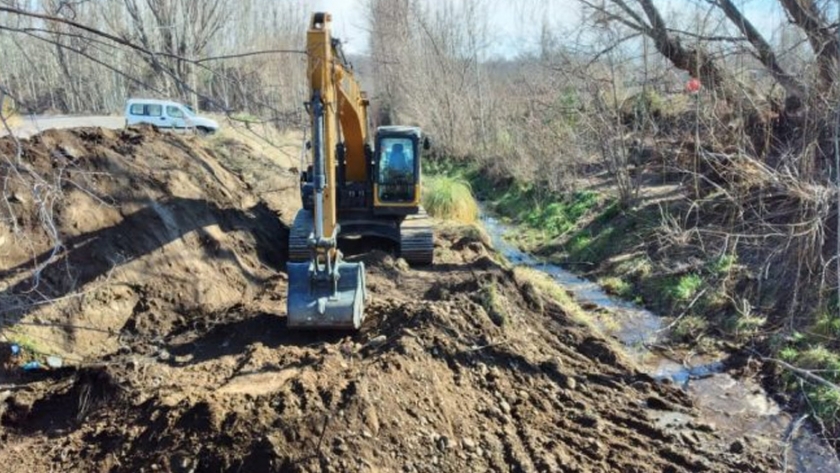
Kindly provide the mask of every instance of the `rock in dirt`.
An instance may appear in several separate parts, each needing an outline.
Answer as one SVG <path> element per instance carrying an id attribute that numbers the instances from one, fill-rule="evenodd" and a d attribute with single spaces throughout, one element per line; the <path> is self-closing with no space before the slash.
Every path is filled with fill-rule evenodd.
<path id="1" fill-rule="evenodd" d="M 377 348 L 383 345 L 387 342 L 387 338 L 388 339 L 386 335 L 378 335 L 374 337 L 366 344 L 369 346 L 373 348 Z"/>
<path id="2" fill-rule="evenodd" d="M 403 258 L 398 258 L 394 263 L 394 268 L 402 272 L 407 272 L 411 269 L 407 261 Z"/>
<path id="3" fill-rule="evenodd" d="M 157 358 L 161 361 L 165 362 L 170 360 L 171 356 L 171 355 L 168 350 L 164 349 L 160 349 L 157 354 Z"/>

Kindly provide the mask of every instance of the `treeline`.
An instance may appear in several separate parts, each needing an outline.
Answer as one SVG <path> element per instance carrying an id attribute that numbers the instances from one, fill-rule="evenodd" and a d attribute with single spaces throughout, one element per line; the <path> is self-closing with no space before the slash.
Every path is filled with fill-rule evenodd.
<path id="1" fill-rule="evenodd" d="M 552 2 L 521 0 L 510 11 L 522 17 L 520 34 L 531 42 L 508 50 L 501 58 L 491 14 L 497 3 L 486 0 L 369 0 L 363 4 L 371 37 L 362 80 L 371 85 L 375 123 L 418 124 L 434 137 L 438 155 L 476 159 L 488 174 L 559 195 L 575 191 L 582 173 L 603 168 L 613 177 L 621 205 L 633 207 L 644 177 L 655 167 L 688 177 L 690 197 L 701 203 L 718 198 L 707 218 L 722 222 L 713 232 L 689 231 L 696 244 L 706 249 L 712 241 L 737 239 L 746 260 L 762 261 L 763 274 L 784 286 L 802 288 L 781 304 L 788 313 L 824 303 L 828 288 L 838 287 L 835 235 L 835 134 L 839 45 L 833 3 L 815 0 L 774 0 L 786 20 L 771 31 L 755 26 L 733 0 L 691 0 L 677 12 L 662 10 L 671 3 L 648 0 L 578 0 L 584 16 L 572 29 L 557 22 L 562 14 Z M 206 110 L 229 112 L 244 119 L 305 124 L 302 103 L 307 99 L 304 45 L 310 5 L 302 0 L 93 0 L 84 2 L 0 0 L 0 86 L 22 112 L 117 112 L 129 95 L 172 97 Z M 682 89 L 691 76 L 703 85 L 696 95 Z M 709 222 L 697 217 L 683 222 Z"/>
<path id="2" fill-rule="evenodd" d="M 683 175 L 689 197 L 696 203 L 691 218 L 677 219 L 693 244 L 706 249 L 727 245 L 764 273 L 763 287 L 796 288 L 772 310 L 788 314 L 806 312 L 824 304 L 837 286 L 836 252 L 835 151 L 838 64 L 837 13 L 830 2 L 811 0 L 778 0 L 776 6 L 786 19 L 771 30 L 757 27 L 732 0 L 687 1 L 679 12 L 662 10 L 668 4 L 651 0 L 580 1 L 584 22 L 575 28 L 559 28 L 540 9 L 550 4 L 522 2 L 519 11 L 532 9 L 528 26 L 536 45 L 508 60 L 491 60 L 488 2 L 477 0 L 435 2 L 434 6 L 413 0 L 371 0 L 371 54 L 377 66 L 376 84 L 388 118 L 421 124 L 435 136 L 447 156 L 472 156 L 489 174 L 560 195 L 576 190 L 582 172 L 601 168 L 612 175 L 621 205 L 631 208 L 637 201 L 641 184 L 657 168 L 661 175 Z M 702 88 L 695 94 L 684 90 L 689 78 L 697 78 Z"/>
<path id="3" fill-rule="evenodd" d="M 51 0 L 36 3 L 3 0 L 0 5 L 0 83 L 23 113 L 61 112 L 66 113 L 119 112 L 128 96 L 148 96 L 180 100 L 203 110 L 244 113 L 267 120 L 281 120 L 298 117 L 305 92 L 305 55 L 303 51 L 309 11 L 306 1 L 243 0 L 234 2 L 223 0 L 133 0 L 70 2 Z"/>

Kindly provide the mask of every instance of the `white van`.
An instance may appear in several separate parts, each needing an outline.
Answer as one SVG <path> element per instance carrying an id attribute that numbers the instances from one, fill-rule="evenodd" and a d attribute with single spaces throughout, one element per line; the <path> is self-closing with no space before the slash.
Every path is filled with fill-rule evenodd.
<path id="1" fill-rule="evenodd" d="M 125 112 L 126 126 L 141 124 L 150 124 L 161 128 L 185 130 L 190 129 L 203 134 L 215 133 L 219 128 L 218 123 L 214 120 L 196 115 L 192 109 L 185 105 L 177 102 L 152 99 L 129 99 L 126 103 Z"/>

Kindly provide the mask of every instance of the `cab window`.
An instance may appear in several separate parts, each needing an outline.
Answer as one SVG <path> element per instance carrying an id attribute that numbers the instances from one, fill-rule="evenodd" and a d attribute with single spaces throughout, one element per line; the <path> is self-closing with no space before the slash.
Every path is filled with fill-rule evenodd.
<path id="1" fill-rule="evenodd" d="M 141 115 L 145 115 L 144 105 L 139 103 L 136 103 L 131 105 L 130 110 L 130 114 L 133 115 L 139 116 Z"/>
<path id="2" fill-rule="evenodd" d="M 169 117 L 176 118 L 184 118 L 184 114 L 182 110 L 180 108 L 173 106 L 167 106 L 166 108 L 166 112 Z"/>
<path id="3" fill-rule="evenodd" d="M 379 183 L 415 183 L 414 156 L 413 145 L 411 139 L 405 138 L 384 138 L 380 145 L 379 170 Z"/>
<path id="4" fill-rule="evenodd" d="M 415 183 L 417 182 L 414 147 L 411 138 L 385 138 L 381 140 L 377 181 L 378 185 L 378 199 L 383 202 L 413 202 L 415 197 Z"/>

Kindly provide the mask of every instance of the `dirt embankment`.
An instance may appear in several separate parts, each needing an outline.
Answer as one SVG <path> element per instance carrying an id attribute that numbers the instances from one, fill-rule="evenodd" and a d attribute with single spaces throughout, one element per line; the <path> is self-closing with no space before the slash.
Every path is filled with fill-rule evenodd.
<path id="1" fill-rule="evenodd" d="M 296 177 L 284 163 L 223 141 L 210 150 L 203 141 L 144 130 L 110 131 L 91 129 L 43 133 L 25 143 L 20 167 L 3 169 L 11 186 L 0 235 L 0 304 L 7 319 L 4 335 L 26 346 L 27 355 L 60 354 L 72 368 L 23 374 L 2 347 L 7 369 L 0 373 L 0 461 L 15 471 L 622 471 L 777 471 L 781 468 L 767 446 L 747 439 L 724 439 L 712 425 L 689 421 L 676 428 L 657 421 L 665 411 L 691 416 L 695 409 L 682 391 L 639 372 L 610 345 L 575 320 L 541 286 L 501 265 L 476 232 L 443 225 L 437 233 L 435 266 L 410 269 L 378 249 L 351 256 L 366 261 L 371 298 L 364 328 L 357 334 L 290 332 L 284 328 L 286 227 L 297 205 L 293 192 L 275 193 L 272 189 L 293 189 Z M 44 208 L 55 214 L 55 236 L 44 230 Z M 0 152 L 14 157 L 13 142 L 2 140 Z"/>

